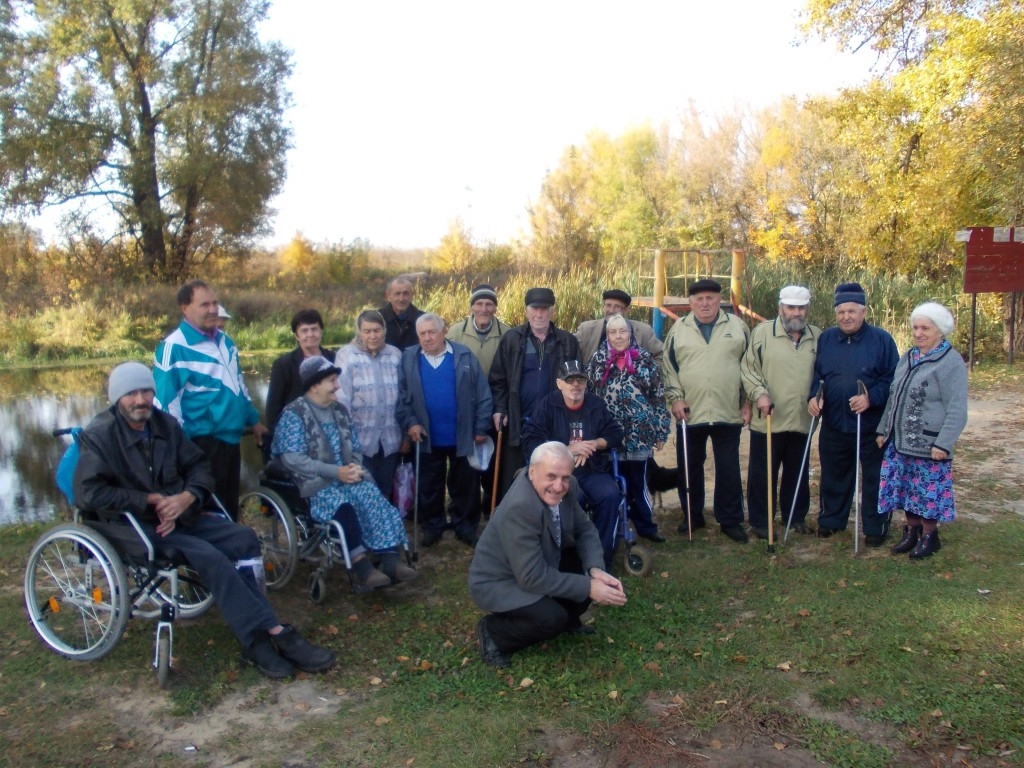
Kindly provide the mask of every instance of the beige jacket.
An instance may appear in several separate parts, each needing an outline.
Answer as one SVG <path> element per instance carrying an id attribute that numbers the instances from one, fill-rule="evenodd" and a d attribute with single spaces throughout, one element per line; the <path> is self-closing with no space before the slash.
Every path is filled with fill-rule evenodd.
<path id="1" fill-rule="evenodd" d="M 737 317 L 720 310 L 711 335 L 710 342 L 706 342 L 692 314 L 688 314 L 674 324 L 665 340 L 665 350 L 662 360 L 662 368 L 667 404 L 670 410 L 674 402 L 684 400 L 691 409 L 688 421 L 689 425 L 722 424 L 742 424 L 740 409 L 744 397 L 740 373 L 740 364 L 746 350 L 749 332 L 744 322 Z"/>
<path id="2" fill-rule="evenodd" d="M 466 345 L 477 358 L 485 375 L 489 374 L 491 364 L 496 353 L 502 336 L 509 330 L 509 326 L 495 317 L 487 334 L 482 341 L 474 327 L 472 317 L 468 317 L 453 324 L 447 331 L 446 339 Z"/>
<path id="3" fill-rule="evenodd" d="M 821 331 L 817 326 L 807 325 L 796 346 L 784 330 L 780 318 L 760 323 L 751 333 L 748 348 L 741 365 L 743 387 L 753 407 L 750 429 L 765 434 L 768 422 L 757 408 L 757 400 L 763 395 L 768 395 L 773 402 L 772 433 L 789 432 L 808 432 L 811 418 L 807 411 L 808 393 L 811 389 L 818 339 Z"/>

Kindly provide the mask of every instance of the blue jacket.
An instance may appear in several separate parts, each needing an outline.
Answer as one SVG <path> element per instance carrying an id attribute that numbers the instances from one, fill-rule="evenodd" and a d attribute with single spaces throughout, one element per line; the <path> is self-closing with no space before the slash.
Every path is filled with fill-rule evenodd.
<path id="1" fill-rule="evenodd" d="M 816 396 L 819 381 L 824 381 L 823 398 L 823 420 L 832 428 L 843 433 L 856 434 L 858 416 L 849 409 L 849 399 L 858 394 L 858 380 L 864 381 L 871 406 L 861 417 L 861 430 L 863 435 L 875 431 L 887 403 L 896 365 L 899 359 L 898 350 L 891 336 L 886 331 L 865 322 L 857 332 L 848 336 L 837 327 L 826 329 L 819 338 L 814 369 L 808 400 Z"/>
<path id="2" fill-rule="evenodd" d="M 179 421 L 188 439 L 211 436 L 230 444 L 238 444 L 244 431 L 259 422 L 259 414 L 244 383 L 237 350 L 232 340 L 221 331 L 213 338 L 206 336 L 184 321 L 156 347 L 154 371 L 156 406 Z"/>
<path id="3" fill-rule="evenodd" d="M 478 361 L 469 348 L 456 342 L 447 342 L 452 348 L 456 377 L 457 414 L 456 419 L 456 455 L 460 457 L 470 456 L 474 450 L 476 435 L 487 435 L 492 423 L 492 399 L 486 376 Z M 399 394 L 396 409 L 396 417 L 403 432 L 418 424 L 424 427 L 428 436 L 423 449 L 430 452 L 430 427 L 419 369 L 418 357 L 421 352 L 420 345 L 415 345 L 403 351 L 399 372 Z"/>

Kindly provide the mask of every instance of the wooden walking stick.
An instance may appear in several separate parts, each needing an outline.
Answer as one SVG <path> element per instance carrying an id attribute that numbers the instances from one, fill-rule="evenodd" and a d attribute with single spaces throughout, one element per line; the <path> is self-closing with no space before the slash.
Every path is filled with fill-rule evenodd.
<path id="1" fill-rule="evenodd" d="M 783 543 L 787 542 L 792 520 L 804 475 L 804 471 L 807 465 L 812 437 L 815 431 L 817 421 L 819 417 L 816 416 L 812 418 L 799 471 L 797 475 L 797 483 L 788 517 Z M 817 393 L 815 398 L 818 402 L 818 406 L 820 411 L 824 382 L 824 380 L 819 380 Z M 809 479 L 808 481 L 808 494 L 809 492 Z"/>
<path id="2" fill-rule="evenodd" d="M 857 412 L 856 441 L 856 469 L 855 492 L 855 524 L 854 553 L 856 556 L 859 552 L 860 520 L 862 508 L 862 502 L 861 498 L 862 488 L 861 434 L 861 413 Z M 867 388 L 862 380 L 858 380 L 857 384 L 858 388 L 858 395 L 867 395 Z"/>
<path id="3" fill-rule="evenodd" d="M 496 447 L 494 457 L 494 475 L 492 485 L 492 495 L 489 513 L 492 515 L 496 507 L 500 473 L 501 469 L 500 465 L 502 444 L 503 430 L 499 429 L 497 433 Z"/>

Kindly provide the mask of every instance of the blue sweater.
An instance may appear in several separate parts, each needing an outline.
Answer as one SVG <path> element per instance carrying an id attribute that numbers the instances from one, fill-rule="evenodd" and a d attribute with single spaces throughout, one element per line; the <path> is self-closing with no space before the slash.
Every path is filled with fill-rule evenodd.
<path id="1" fill-rule="evenodd" d="M 419 369 L 430 427 L 430 439 L 433 447 L 444 448 L 454 447 L 457 442 L 457 432 L 456 428 L 457 418 L 456 379 L 452 353 L 446 353 L 440 366 L 434 368 L 423 354 L 418 356 Z"/>

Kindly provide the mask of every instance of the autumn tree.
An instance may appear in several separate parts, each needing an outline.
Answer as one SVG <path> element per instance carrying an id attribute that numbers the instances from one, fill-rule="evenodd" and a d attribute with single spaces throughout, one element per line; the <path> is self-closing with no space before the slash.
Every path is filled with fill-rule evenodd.
<path id="1" fill-rule="evenodd" d="M 461 217 L 457 217 L 449 223 L 449 230 L 442 238 L 438 248 L 429 253 L 430 262 L 435 269 L 447 273 L 463 273 L 471 271 L 479 259 L 479 252 L 472 239 L 472 233 L 465 225 Z"/>
<path id="2" fill-rule="evenodd" d="M 215 249 L 242 244 L 266 228 L 270 200 L 283 186 L 290 130 L 282 118 L 291 100 L 285 85 L 291 70 L 290 55 L 280 44 L 261 41 L 256 33 L 269 8 L 264 0 L 78 0 L 72 3 L 0 0 L 0 206 L 37 211 L 57 205 L 86 221 L 97 219 L 115 237 L 128 237 L 137 243 L 146 274 L 159 279 L 176 281 Z"/>

